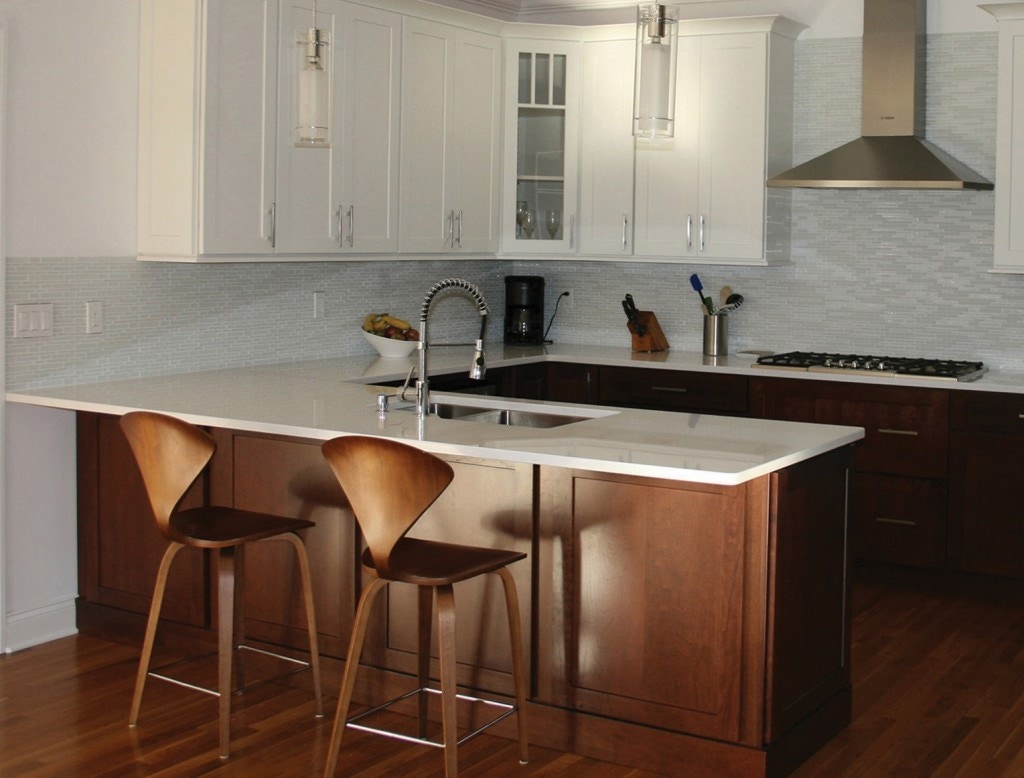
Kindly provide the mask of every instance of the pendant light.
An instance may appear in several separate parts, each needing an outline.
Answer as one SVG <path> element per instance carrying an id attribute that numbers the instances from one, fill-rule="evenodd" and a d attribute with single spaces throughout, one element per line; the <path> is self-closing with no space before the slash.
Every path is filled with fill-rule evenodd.
<path id="1" fill-rule="evenodd" d="M 638 7 L 634 96 L 633 135 L 644 138 L 673 137 L 675 108 L 678 8 L 655 3 Z"/>
<path id="2" fill-rule="evenodd" d="M 297 86 L 296 97 L 297 117 L 295 146 L 305 148 L 325 148 L 330 146 L 330 86 L 329 37 L 326 31 L 318 28 L 316 18 L 316 0 L 313 1 L 313 26 L 301 33 L 297 45 Z"/>

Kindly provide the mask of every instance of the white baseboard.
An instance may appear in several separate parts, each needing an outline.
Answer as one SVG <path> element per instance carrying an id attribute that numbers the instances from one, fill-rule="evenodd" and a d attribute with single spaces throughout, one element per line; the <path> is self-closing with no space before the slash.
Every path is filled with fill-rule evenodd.
<path id="1" fill-rule="evenodd" d="M 10 653 L 53 640 L 77 633 L 75 602 L 73 598 L 69 600 L 15 614 L 8 613 L 4 629 L 5 644 L 4 651 Z"/>

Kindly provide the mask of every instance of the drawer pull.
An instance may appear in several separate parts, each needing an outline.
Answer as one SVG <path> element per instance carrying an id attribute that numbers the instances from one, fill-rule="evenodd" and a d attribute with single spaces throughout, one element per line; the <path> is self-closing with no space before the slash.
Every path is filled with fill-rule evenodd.
<path id="1" fill-rule="evenodd" d="M 895 519 L 884 517 L 875 517 L 875 522 L 880 523 L 904 526 L 916 527 L 917 523 L 916 521 L 900 519 Z"/>
<path id="2" fill-rule="evenodd" d="M 902 430 L 886 428 L 880 428 L 876 431 L 880 434 L 903 435 L 908 436 L 916 436 L 920 433 L 915 430 Z"/>
<path id="3" fill-rule="evenodd" d="M 661 386 L 655 385 L 650 387 L 652 391 L 661 392 L 668 392 L 682 394 L 686 394 L 689 392 L 688 388 L 682 387 Z"/>

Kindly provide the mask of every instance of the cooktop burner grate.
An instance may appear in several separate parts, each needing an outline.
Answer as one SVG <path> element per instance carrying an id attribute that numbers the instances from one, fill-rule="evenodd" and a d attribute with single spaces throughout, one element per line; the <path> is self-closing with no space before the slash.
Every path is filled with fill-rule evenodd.
<path id="1" fill-rule="evenodd" d="M 981 362 L 831 353 L 795 351 L 759 357 L 755 366 L 770 368 L 799 369 L 814 372 L 853 372 L 954 381 L 975 381 L 987 370 Z"/>

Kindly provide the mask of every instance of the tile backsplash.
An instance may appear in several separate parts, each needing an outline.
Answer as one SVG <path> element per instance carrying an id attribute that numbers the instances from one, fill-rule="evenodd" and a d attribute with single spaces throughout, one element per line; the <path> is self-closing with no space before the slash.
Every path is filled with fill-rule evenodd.
<path id="1" fill-rule="evenodd" d="M 545 275 L 549 319 L 560 291 L 573 289 L 573 300 L 561 303 L 549 336 L 558 342 L 629 344 L 619 300 L 630 291 L 641 308 L 655 311 L 673 349 L 698 350 L 701 342 L 701 314 L 687 277 L 696 271 L 711 291 L 727 283 L 747 299 L 731 322 L 731 348 L 833 350 L 981 360 L 995 367 L 1024 371 L 1024 305 L 1024 276 L 992 274 L 993 192 L 793 190 L 792 262 L 769 268 L 574 261 L 395 260 L 245 265 L 185 265 L 137 263 L 133 258 L 7 258 L 7 386 L 27 388 L 221 367 L 367 353 L 357 329 L 365 312 L 384 310 L 415 320 L 426 289 L 439 279 L 459 275 L 481 286 L 493 310 L 488 339 L 501 340 L 505 274 Z M 929 36 L 927 138 L 989 179 L 994 176 L 996 89 L 996 34 L 973 33 Z M 814 39 L 797 43 L 795 162 L 804 161 L 860 134 L 860 39 Z M 469 340 L 475 333 L 473 307 L 463 300 L 438 298 L 431 321 L 434 339 Z M 55 303 L 54 338 L 12 340 L 13 303 L 36 301 Z M 85 335 L 85 302 L 104 301 L 104 333 Z M 313 291 L 325 292 L 326 316 L 313 318 Z"/>

